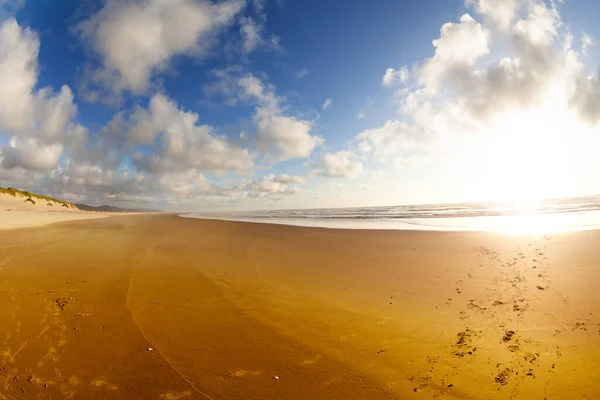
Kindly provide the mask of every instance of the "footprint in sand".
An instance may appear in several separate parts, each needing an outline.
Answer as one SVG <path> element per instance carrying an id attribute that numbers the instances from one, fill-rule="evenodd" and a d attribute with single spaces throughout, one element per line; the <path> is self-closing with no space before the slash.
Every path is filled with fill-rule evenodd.
<path id="1" fill-rule="evenodd" d="M 302 361 L 301 364 L 302 365 L 311 365 L 315 363 L 322 358 L 322 355 L 318 354 L 315 358 Z"/>
<path id="2" fill-rule="evenodd" d="M 166 400 L 177 400 L 192 396 L 192 391 L 185 391 L 179 394 L 171 392 L 163 394 L 160 395 L 160 398 Z"/>
<path id="3" fill-rule="evenodd" d="M 230 372 L 226 373 L 226 377 L 231 378 L 235 378 L 247 376 L 258 376 L 262 372 L 258 371 L 238 370 Z"/>
<path id="4" fill-rule="evenodd" d="M 115 391 L 119 388 L 118 387 L 107 382 L 103 380 L 99 379 L 95 379 L 90 382 L 90 384 L 99 388 L 106 388 L 112 391 Z"/>

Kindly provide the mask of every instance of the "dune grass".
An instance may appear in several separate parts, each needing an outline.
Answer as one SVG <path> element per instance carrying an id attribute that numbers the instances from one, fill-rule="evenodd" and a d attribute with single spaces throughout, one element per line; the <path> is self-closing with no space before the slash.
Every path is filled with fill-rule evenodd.
<path id="1" fill-rule="evenodd" d="M 76 208 L 76 206 L 72 203 L 46 196 L 19 190 L 14 188 L 6 188 L 0 187 L 0 194 L 6 194 L 15 197 L 25 197 L 27 202 L 31 202 L 32 204 L 36 204 L 36 200 L 42 201 L 46 201 L 48 205 L 53 205 L 50 203 L 56 203 L 61 205 L 66 208 Z"/>

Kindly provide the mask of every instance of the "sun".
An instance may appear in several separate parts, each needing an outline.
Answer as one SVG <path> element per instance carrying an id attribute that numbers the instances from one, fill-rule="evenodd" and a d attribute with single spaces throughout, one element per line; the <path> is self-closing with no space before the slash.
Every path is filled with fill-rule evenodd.
<path id="1" fill-rule="evenodd" d="M 482 133 L 483 137 L 479 144 L 479 161 L 477 174 L 483 196 L 492 201 L 508 201 L 522 203 L 525 212 L 536 201 L 542 199 L 569 196 L 569 178 L 572 162 L 569 138 L 573 128 L 568 126 L 568 119 L 555 115 L 543 109 L 512 111 L 504 113 L 491 120 L 487 131 Z"/>

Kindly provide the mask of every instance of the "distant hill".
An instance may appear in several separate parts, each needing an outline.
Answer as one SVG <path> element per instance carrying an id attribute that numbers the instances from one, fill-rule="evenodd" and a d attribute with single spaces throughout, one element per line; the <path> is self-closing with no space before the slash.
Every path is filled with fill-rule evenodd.
<path id="1" fill-rule="evenodd" d="M 158 210 L 146 209 L 129 209 L 116 207 L 107 205 L 97 206 L 92 206 L 78 203 L 74 205 L 79 209 L 84 211 L 107 212 L 158 212 Z"/>

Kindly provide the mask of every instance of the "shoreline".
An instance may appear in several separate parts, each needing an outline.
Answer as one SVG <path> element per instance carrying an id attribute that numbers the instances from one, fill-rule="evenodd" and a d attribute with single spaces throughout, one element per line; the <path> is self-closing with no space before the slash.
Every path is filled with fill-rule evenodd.
<path id="1" fill-rule="evenodd" d="M 329 399 L 466 398 L 600 398 L 598 359 L 600 355 L 600 295 L 597 291 L 600 231 L 589 231 L 523 236 L 487 232 L 369 231 L 326 229 L 181 218 L 173 214 L 148 214 L 66 222 L 26 230 L 0 231 L 0 317 L 0 359 L 8 369 L 0 371 L 1 393 L 9 398 L 28 397 L 137 398 L 226 399 L 263 398 Z"/>
<path id="2" fill-rule="evenodd" d="M 325 219 L 313 218 L 275 218 L 219 217 L 203 215 L 196 213 L 176 213 L 181 218 L 215 221 L 233 222 L 323 229 L 369 231 L 421 231 L 444 232 L 469 232 L 511 234 L 552 234 L 570 232 L 593 231 L 600 230 L 600 211 L 593 211 L 586 214 L 572 212 L 568 213 L 499 216 L 428 218 L 368 219 L 357 219 L 329 218 Z M 438 225 L 432 222 L 438 220 Z M 584 224 L 585 219 L 589 220 Z"/>

